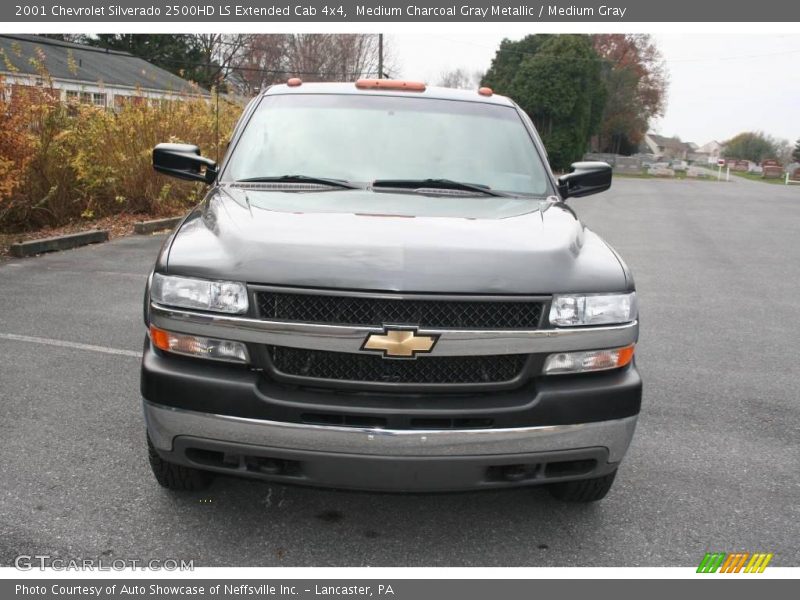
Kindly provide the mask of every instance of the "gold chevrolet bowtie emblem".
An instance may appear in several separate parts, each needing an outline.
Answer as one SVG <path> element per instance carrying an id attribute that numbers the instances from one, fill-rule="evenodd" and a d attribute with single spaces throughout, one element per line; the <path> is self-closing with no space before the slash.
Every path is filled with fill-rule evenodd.
<path id="1" fill-rule="evenodd" d="M 368 336 L 362 346 L 362 350 L 377 351 L 382 352 L 384 357 L 399 358 L 415 358 L 418 353 L 426 353 L 431 352 L 439 336 L 427 335 L 419 335 L 416 329 L 409 328 L 403 329 L 391 329 L 387 327 L 383 333 L 373 333 Z"/>

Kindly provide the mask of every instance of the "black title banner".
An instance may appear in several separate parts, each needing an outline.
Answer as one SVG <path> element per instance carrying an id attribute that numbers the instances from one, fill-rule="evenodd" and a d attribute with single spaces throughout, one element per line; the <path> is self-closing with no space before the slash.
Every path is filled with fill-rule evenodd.
<path id="1" fill-rule="evenodd" d="M 709 584 L 696 579 L 648 580 L 510 580 L 370 580 L 216 580 L 212 579 L 154 580 L 141 579 L 85 580 L 71 579 L 11 580 L 0 580 L 0 597 L 5 599 L 30 600 L 178 600 L 183 598 L 241 600 L 441 600 L 452 598 L 463 600 L 483 600 L 487 598 L 502 598 L 506 600 L 526 600 L 543 597 L 556 597 L 570 600 L 579 598 L 608 599 L 647 597 L 651 600 L 671 600 L 677 597 L 688 599 L 708 597 Z M 730 578 L 713 583 L 715 593 L 731 599 L 750 598 L 755 594 L 778 598 L 788 598 L 794 582 L 789 579 L 746 580 Z"/>
<path id="2" fill-rule="evenodd" d="M 518 0 L 474 0 L 465 2 L 390 0 L 373 4 L 350 0 L 311 0 L 293 1 L 245 0 L 233 2 L 221 2 L 198 0 L 13 0 L 0 3 L 0 23 L 97 22 L 299 22 L 455 22 L 629 22 L 800 22 L 800 3 L 783 0 L 733 0 L 699 3 L 694 0 L 611 0 L 607 3 L 583 0 L 551 0 L 547 2 L 526 2 Z"/>

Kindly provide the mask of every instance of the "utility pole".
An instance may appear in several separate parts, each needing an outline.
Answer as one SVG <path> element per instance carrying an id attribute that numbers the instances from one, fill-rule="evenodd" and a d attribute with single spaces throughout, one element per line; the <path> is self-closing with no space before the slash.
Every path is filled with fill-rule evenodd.
<path id="1" fill-rule="evenodd" d="M 219 122 L 219 100 L 220 88 L 222 80 L 221 71 L 217 77 L 217 81 L 215 91 L 215 125 L 216 147 L 216 161 L 218 165 L 220 162 L 220 145 Z"/>
<path id="2" fill-rule="evenodd" d="M 384 75 L 383 70 L 383 35 L 381 32 L 378 36 L 378 78 L 382 79 Z"/>

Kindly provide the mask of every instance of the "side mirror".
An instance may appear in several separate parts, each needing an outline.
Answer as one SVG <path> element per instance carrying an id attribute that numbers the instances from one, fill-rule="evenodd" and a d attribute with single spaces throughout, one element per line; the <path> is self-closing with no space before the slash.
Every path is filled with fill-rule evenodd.
<path id="1" fill-rule="evenodd" d="M 570 197 L 581 197 L 601 192 L 610 188 L 612 179 L 612 167 L 604 162 L 576 162 L 571 165 L 571 172 L 558 178 L 558 189 L 563 199 Z"/>
<path id="2" fill-rule="evenodd" d="M 153 150 L 153 168 L 158 172 L 181 179 L 203 182 L 209 184 L 213 183 L 217 175 L 216 162 L 208 158 L 201 156 L 199 147 L 195 145 L 183 144 L 160 143 Z"/>

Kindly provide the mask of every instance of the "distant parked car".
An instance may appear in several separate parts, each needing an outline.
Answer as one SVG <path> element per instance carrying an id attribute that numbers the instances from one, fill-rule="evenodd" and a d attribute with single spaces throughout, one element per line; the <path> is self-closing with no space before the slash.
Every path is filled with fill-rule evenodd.
<path id="1" fill-rule="evenodd" d="M 688 163 L 684 160 L 673 160 L 670 164 L 670 168 L 675 171 L 683 171 L 685 172 L 688 168 Z"/>

